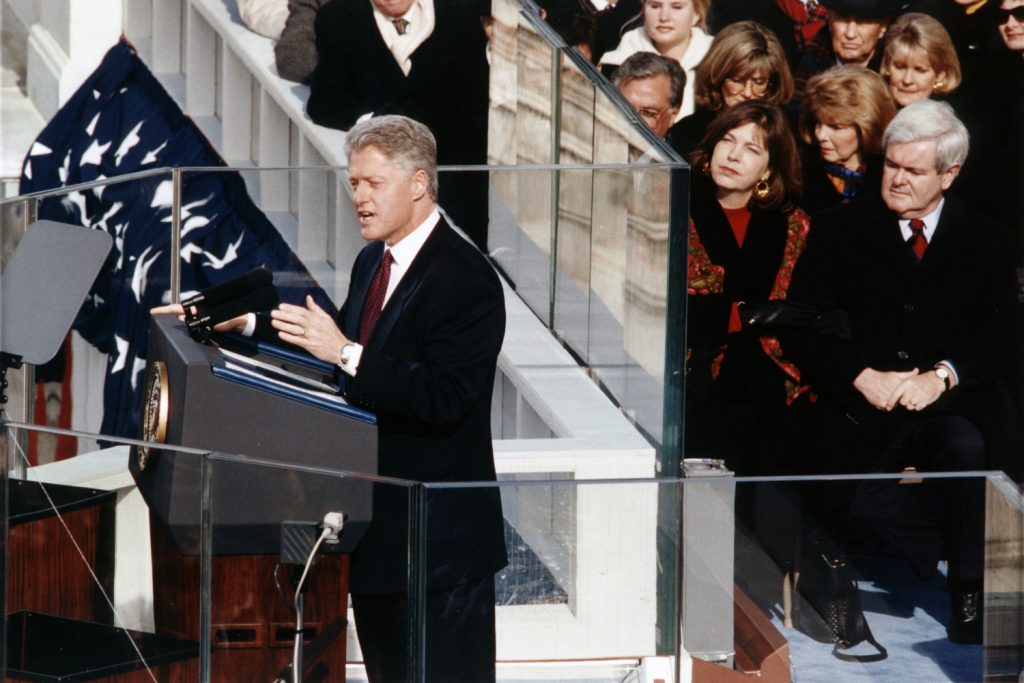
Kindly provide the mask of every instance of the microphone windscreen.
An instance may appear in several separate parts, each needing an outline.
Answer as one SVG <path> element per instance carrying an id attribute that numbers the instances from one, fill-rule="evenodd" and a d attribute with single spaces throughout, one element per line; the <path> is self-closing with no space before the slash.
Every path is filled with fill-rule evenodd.
<path id="1" fill-rule="evenodd" d="M 271 284 L 273 280 L 273 273 L 268 269 L 262 266 L 253 269 L 241 276 L 232 280 L 207 288 L 195 296 L 183 301 L 182 306 L 187 307 L 202 304 L 206 310 L 242 296 L 260 288 Z"/>
<path id="2" fill-rule="evenodd" d="M 219 323 L 247 313 L 265 311 L 275 308 L 279 302 L 278 292 L 274 287 L 268 285 L 255 290 L 243 296 L 233 299 L 211 309 L 207 313 L 206 324 L 211 327 Z"/>

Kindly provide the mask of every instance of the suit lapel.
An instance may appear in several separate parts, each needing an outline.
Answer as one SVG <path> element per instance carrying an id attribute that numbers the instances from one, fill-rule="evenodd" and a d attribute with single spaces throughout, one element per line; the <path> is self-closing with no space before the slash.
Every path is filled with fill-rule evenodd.
<path id="1" fill-rule="evenodd" d="M 405 274 L 385 306 L 366 346 L 377 351 L 382 348 L 407 305 L 420 290 L 429 267 L 433 259 L 433 255 L 450 231 L 446 222 L 442 217 L 413 260 Z"/>
<path id="2" fill-rule="evenodd" d="M 949 260 L 956 256 L 961 249 L 963 234 L 961 226 L 966 225 L 966 217 L 962 215 L 962 208 L 953 200 L 946 198 L 936 230 L 920 264 L 923 277 L 944 273 Z"/>
<path id="3" fill-rule="evenodd" d="M 917 275 L 919 264 L 914 254 L 902 238 L 897 216 L 885 207 L 880 200 L 869 214 L 864 229 L 865 237 L 873 246 L 892 266 L 894 270 L 907 280 L 913 280 Z"/>

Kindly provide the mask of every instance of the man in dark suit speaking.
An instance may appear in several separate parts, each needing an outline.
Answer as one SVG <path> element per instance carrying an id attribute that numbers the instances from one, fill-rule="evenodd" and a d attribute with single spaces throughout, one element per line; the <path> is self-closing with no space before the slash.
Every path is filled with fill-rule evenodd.
<path id="1" fill-rule="evenodd" d="M 424 125 L 401 116 L 382 116 L 355 125 L 347 136 L 350 185 L 363 238 L 373 241 L 357 256 L 346 300 L 336 320 L 309 300 L 306 307 L 284 305 L 272 312 L 272 324 L 281 338 L 341 367 L 347 377 L 347 400 L 377 413 L 379 424 L 379 474 L 418 481 L 495 481 L 490 424 L 491 395 L 505 324 L 503 292 L 496 274 L 476 248 L 456 234 L 438 213 L 435 139 Z M 500 502 L 496 490 L 435 491 L 427 498 L 427 680 L 480 682 L 494 679 L 494 573 L 506 563 Z M 358 633 L 370 681 L 407 681 L 407 508 L 404 491 L 380 486 L 375 496 L 374 520 L 351 561 L 351 589 Z"/>
<path id="2" fill-rule="evenodd" d="M 307 297 L 306 307 L 282 304 L 269 317 L 243 316 L 217 326 L 218 331 L 233 330 L 283 340 L 341 368 L 348 401 L 377 413 L 379 475 L 423 482 L 492 482 L 496 479 L 490 423 L 491 396 L 505 323 L 503 290 L 495 272 L 478 250 L 456 233 L 438 213 L 436 148 L 433 135 L 425 125 L 401 116 L 381 116 L 356 124 L 347 135 L 350 185 L 362 236 L 371 242 L 356 258 L 346 300 L 336 320 Z M 480 683 L 495 680 L 494 573 L 507 563 L 501 507 L 497 488 L 471 487 L 428 491 L 426 502 L 427 554 L 426 668 L 428 681 Z M 358 635 L 370 682 L 407 682 L 409 504 L 405 488 L 382 485 L 375 487 L 373 520 L 351 559 L 350 586 Z M 172 304 L 153 313 L 181 313 L 181 307 Z"/>
<path id="3" fill-rule="evenodd" d="M 806 248 L 795 268 L 789 298 L 848 312 L 850 333 L 839 337 L 798 332 L 783 340 L 783 348 L 802 370 L 821 399 L 810 408 L 808 440 L 813 443 L 811 469 L 818 473 L 899 472 L 910 466 L 922 471 L 956 471 L 1000 469 L 1016 474 L 1019 458 L 1013 439 L 1013 411 L 1005 384 L 1018 367 L 1019 330 L 1012 243 L 1008 231 L 946 195 L 968 153 L 968 133 L 948 105 L 927 99 L 907 106 L 894 118 L 883 135 L 884 164 L 881 196 L 837 206 L 815 217 Z M 847 503 L 855 518 L 901 549 L 921 576 L 932 575 L 941 556 L 949 560 L 948 584 L 953 610 L 948 636 L 956 642 L 981 642 L 980 592 L 983 571 L 984 499 L 982 481 L 930 480 L 920 487 L 901 486 L 896 480 L 866 480 Z"/>

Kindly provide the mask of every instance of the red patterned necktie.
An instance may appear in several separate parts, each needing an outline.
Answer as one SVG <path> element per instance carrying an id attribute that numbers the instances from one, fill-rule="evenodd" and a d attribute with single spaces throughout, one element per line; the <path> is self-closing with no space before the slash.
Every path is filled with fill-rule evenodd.
<path id="1" fill-rule="evenodd" d="M 911 237 L 906 241 L 910 246 L 919 260 L 922 258 L 928 245 L 927 239 L 924 233 L 925 223 L 919 219 L 910 219 L 909 226 L 912 232 Z"/>
<path id="2" fill-rule="evenodd" d="M 390 250 L 385 249 L 384 253 L 379 267 L 371 283 L 364 307 L 359 329 L 359 344 L 366 345 L 381 314 L 382 309 L 389 282 L 392 264 L 394 260 Z"/>

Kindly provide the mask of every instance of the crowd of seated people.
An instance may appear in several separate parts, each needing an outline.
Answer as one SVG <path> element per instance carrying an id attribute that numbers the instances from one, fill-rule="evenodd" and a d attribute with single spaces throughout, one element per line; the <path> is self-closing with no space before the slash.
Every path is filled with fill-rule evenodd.
<path id="1" fill-rule="evenodd" d="M 1022 250 L 1020 206 L 1024 152 L 1024 0 L 921 2 L 886 0 L 823 0 L 824 14 L 781 0 L 770 3 L 711 2 L 712 44 L 692 75 L 696 109 L 668 129 L 667 140 L 692 166 L 689 222 L 686 417 L 686 456 L 720 458 L 739 475 L 1002 470 L 1020 482 L 1021 299 L 1018 281 Z M 944 558 L 952 610 L 947 632 L 953 642 L 981 642 L 982 495 L 979 482 L 928 480 L 915 490 L 885 479 L 853 486 L 824 500 L 804 500 L 814 524 L 840 524 L 867 530 L 902 554 L 921 577 L 929 577 Z M 754 496 L 737 496 L 737 518 L 756 532 L 764 510 Z M 643 116 L 659 136 L 664 122 Z"/>
<path id="2" fill-rule="evenodd" d="M 1001 469 L 1020 481 L 1022 460 L 1016 438 L 1021 370 L 1018 280 L 1024 233 L 1019 202 L 1024 186 L 1024 0 L 617 0 L 547 0 L 538 3 L 564 39 L 612 81 L 642 120 L 693 166 L 688 235 L 687 455 L 721 458 L 738 474 L 899 472 L 903 467 L 938 470 Z M 406 113 L 434 129 L 442 163 L 484 163 L 486 147 L 488 68 L 484 27 L 489 2 L 448 0 L 327 0 L 288 0 L 291 13 L 306 8 L 306 28 L 314 15 L 317 63 L 310 76 L 309 116 L 317 123 L 345 130 L 361 118 L 382 113 Z M 923 495 L 881 485 L 856 487 L 817 511 L 855 518 L 903 551 L 922 576 L 934 571 L 937 558 L 946 558 L 953 611 L 949 637 L 962 643 L 980 641 L 978 519 L 964 511 L 981 509 L 976 488 L 926 482 Z M 480 188 L 447 188 L 442 179 L 442 206 L 479 196 Z M 930 531 L 908 543 L 904 522 Z M 470 227 L 482 208 L 471 202 L 464 214 Z M 487 235 L 468 231 L 482 248 Z"/>

